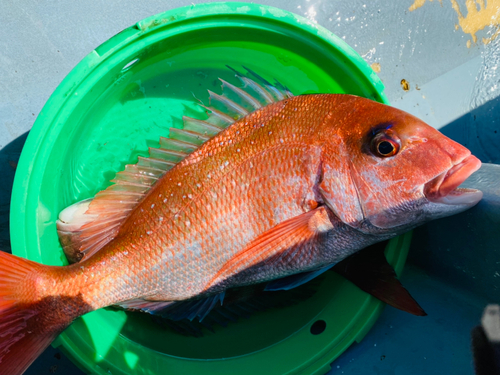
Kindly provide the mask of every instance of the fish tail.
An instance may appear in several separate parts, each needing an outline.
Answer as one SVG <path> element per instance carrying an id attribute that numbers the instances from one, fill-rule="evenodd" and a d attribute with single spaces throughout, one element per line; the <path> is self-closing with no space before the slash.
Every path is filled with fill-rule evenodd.
<path id="1" fill-rule="evenodd" d="M 78 297 L 42 296 L 37 291 L 36 284 L 48 275 L 52 267 L 43 265 L 21 258 L 0 251 L 0 375 L 13 375 L 22 374 L 29 366 L 60 333 L 75 319 L 75 305 L 79 304 Z M 81 307 L 77 306 L 76 311 Z"/>

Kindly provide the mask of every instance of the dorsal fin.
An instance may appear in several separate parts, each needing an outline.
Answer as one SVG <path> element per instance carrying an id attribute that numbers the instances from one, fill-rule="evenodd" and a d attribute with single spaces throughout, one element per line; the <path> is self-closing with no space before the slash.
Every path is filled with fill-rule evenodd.
<path id="1" fill-rule="evenodd" d="M 244 85 L 241 89 L 221 79 L 222 95 L 209 91 L 210 107 L 200 105 L 207 110 L 208 119 L 202 120 L 183 116 L 183 129 L 169 128 L 169 138 L 160 137 L 160 148 L 149 148 L 149 157 L 139 157 L 137 164 L 129 164 L 110 181 L 115 183 L 92 198 L 76 203 L 62 211 L 57 222 L 59 238 L 69 262 L 73 263 L 89 257 L 115 238 L 121 227 L 132 211 L 142 200 L 152 186 L 168 171 L 208 140 L 233 123 L 254 111 L 271 103 L 293 96 L 287 88 L 278 83 L 273 85 L 260 76 L 246 68 L 252 79 L 230 68 Z"/>

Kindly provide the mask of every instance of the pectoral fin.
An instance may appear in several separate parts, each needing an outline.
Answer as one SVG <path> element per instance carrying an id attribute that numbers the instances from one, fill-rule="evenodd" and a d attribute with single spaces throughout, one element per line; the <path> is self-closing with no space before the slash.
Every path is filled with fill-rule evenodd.
<path id="1" fill-rule="evenodd" d="M 320 207 L 285 221 L 260 235 L 245 248 L 228 261 L 218 272 L 206 286 L 206 290 L 231 276 L 251 267 L 264 262 L 268 265 L 293 262 L 294 258 L 310 254 L 311 246 L 314 246 L 315 239 L 319 239 L 322 234 L 334 228 L 328 216 L 327 209 L 323 206 Z"/>

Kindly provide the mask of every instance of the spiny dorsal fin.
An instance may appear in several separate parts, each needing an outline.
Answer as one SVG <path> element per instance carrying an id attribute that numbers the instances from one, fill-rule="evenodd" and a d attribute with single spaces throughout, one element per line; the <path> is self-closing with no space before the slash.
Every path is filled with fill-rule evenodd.
<path id="1" fill-rule="evenodd" d="M 209 111 L 208 115 L 208 119 L 202 121 L 188 117 L 184 117 L 184 129 L 188 128 L 197 131 L 193 126 L 202 123 L 207 127 L 214 126 L 221 128 L 225 128 L 241 118 L 258 109 L 273 103 L 293 96 L 290 90 L 277 81 L 272 84 L 256 73 L 246 67 L 247 74 L 255 79 L 252 79 L 228 66 L 228 68 L 234 72 L 236 77 L 241 81 L 243 87 L 239 88 L 221 78 L 222 95 L 220 95 L 208 90 L 209 94 L 210 107 L 202 106 Z"/>
<path id="2" fill-rule="evenodd" d="M 202 120 L 183 116 L 183 129 L 170 128 L 169 138 L 160 137 L 160 148 L 149 148 L 150 157 L 139 157 L 137 164 L 129 164 L 110 181 L 115 183 L 92 198 L 76 203 L 62 211 L 57 222 L 58 234 L 65 253 L 69 261 L 73 263 L 89 257 L 115 238 L 126 219 L 155 183 L 172 168 L 208 140 L 233 123 L 254 111 L 269 104 L 293 96 L 287 88 L 277 82 L 273 85 L 249 69 L 246 69 L 252 79 L 231 68 L 243 84 L 242 89 L 221 79 L 222 95 L 209 91 L 210 107 L 200 105 L 207 110 L 208 119 Z"/>

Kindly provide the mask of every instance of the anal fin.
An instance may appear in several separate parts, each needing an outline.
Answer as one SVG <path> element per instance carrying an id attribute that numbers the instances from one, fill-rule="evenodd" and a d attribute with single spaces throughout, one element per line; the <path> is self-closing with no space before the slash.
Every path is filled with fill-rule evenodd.
<path id="1" fill-rule="evenodd" d="M 143 299 L 137 298 L 139 299 L 135 299 L 122 302 L 116 305 L 126 310 L 134 310 L 154 314 L 159 311 L 176 302 L 168 301 L 150 301 Z"/>
<path id="2" fill-rule="evenodd" d="M 206 315 L 202 321 L 195 319 L 191 321 L 187 319 L 174 320 L 156 315 L 152 316 L 153 320 L 160 325 L 168 327 L 183 335 L 199 337 L 203 336 L 205 329 L 215 333 L 215 326 L 227 327 L 230 323 L 237 322 L 240 318 L 251 319 L 254 314 L 272 309 L 286 308 L 304 302 L 313 296 L 318 290 L 321 283 L 321 276 L 304 285 L 289 291 L 276 291 L 268 292 L 264 290 L 265 283 L 233 288 L 226 291 L 223 305 L 216 303 L 212 310 Z M 175 304 L 181 304 L 184 302 L 175 302 Z M 177 308 L 173 304 L 172 309 Z"/>
<path id="3" fill-rule="evenodd" d="M 128 310 L 135 310 L 145 312 L 175 321 L 186 319 L 191 321 L 196 318 L 201 322 L 219 302 L 221 306 L 226 292 L 223 292 L 218 294 L 198 299 L 193 299 L 182 301 L 150 301 L 146 299 L 136 299 L 123 302 L 117 305 L 122 308 Z"/>
<path id="4" fill-rule="evenodd" d="M 314 271 L 306 272 L 301 273 L 289 276 L 279 279 L 271 281 L 267 284 L 264 290 L 267 291 L 290 290 L 300 286 L 306 283 L 332 268 L 335 265 L 333 264 L 327 266 Z"/>
<path id="5" fill-rule="evenodd" d="M 165 318 L 176 321 L 187 319 L 191 321 L 195 319 L 201 322 L 212 310 L 215 307 L 219 304 L 222 306 L 225 294 L 225 292 L 220 292 L 222 293 L 199 299 L 176 302 L 175 303 L 160 311 L 157 314 Z"/>

